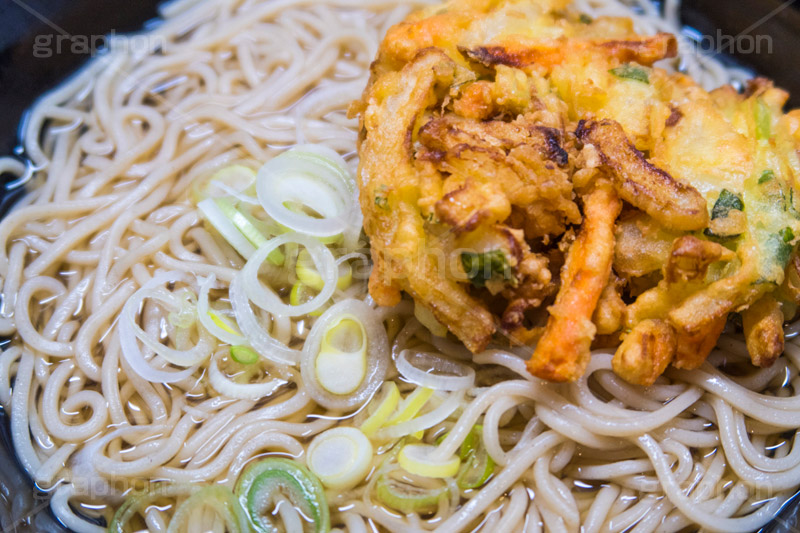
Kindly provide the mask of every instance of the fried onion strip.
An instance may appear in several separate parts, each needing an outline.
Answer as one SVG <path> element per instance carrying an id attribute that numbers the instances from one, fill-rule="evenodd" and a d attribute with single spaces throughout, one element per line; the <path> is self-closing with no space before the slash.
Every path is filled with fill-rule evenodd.
<path id="1" fill-rule="evenodd" d="M 618 122 L 608 119 L 598 121 L 594 120 L 580 121 L 575 134 L 585 144 L 591 144 L 598 150 L 603 167 L 614 177 L 615 186 L 621 198 L 644 211 L 666 228 L 689 231 L 706 228 L 708 221 L 708 213 L 705 199 L 694 187 L 676 180 L 666 172 L 647 161 L 643 154 L 634 147 Z"/>

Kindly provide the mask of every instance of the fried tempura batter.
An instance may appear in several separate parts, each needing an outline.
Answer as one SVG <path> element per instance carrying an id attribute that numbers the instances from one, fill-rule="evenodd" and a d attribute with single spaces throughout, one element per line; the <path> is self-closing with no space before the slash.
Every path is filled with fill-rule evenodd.
<path id="1" fill-rule="evenodd" d="M 380 48 L 365 95 L 350 110 L 360 116 L 360 199 L 374 260 L 369 290 L 379 305 L 395 305 L 406 291 L 475 353 L 493 342 L 536 345 L 527 367 L 536 376 L 557 381 L 572 381 L 583 375 L 593 344 L 621 343 L 614 358 L 614 370 L 631 383 L 652 384 L 667 367 L 697 368 L 712 349 L 732 312 L 741 312 L 749 350 L 756 366 L 770 365 L 782 350 L 782 302 L 800 303 L 800 261 L 793 252 L 800 221 L 793 194 L 800 180 L 800 113 L 781 113 L 787 94 L 758 79 L 741 95 L 728 86 L 708 93 L 686 76 L 652 66 L 676 54 L 676 38 L 667 34 L 637 36 L 629 19 L 608 17 L 586 20 L 563 0 L 455 0 L 417 12 L 389 30 Z"/>

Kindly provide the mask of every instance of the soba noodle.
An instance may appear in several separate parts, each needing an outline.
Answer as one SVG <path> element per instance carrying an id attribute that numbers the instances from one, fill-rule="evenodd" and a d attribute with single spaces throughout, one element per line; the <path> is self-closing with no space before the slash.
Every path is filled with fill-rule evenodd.
<path id="1" fill-rule="evenodd" d="M 199 324 L 183 336 L 158 302 L 205 293 L 224 303 L 245 262 L 207 227 L 189 197 L 194 181 L 235 163 L 256 168 L 295 144 L 323 145 L 344 155 L 351 172 L 355 167 L 356 124 L 345 117 L 348 104 L 359 96 L 382 35 L 420 3 L 389 0 L 183 0 L 162 7 L 163 22 L 137 42 L 148 45 L 133 49 L 123 37 L 111 41 L 110 50 L 34 105 L 21 133 L 28 165 L 6 157 L 0 165 L 31 190 L 0 224 L 1 332 L 13 340 L 0 357 L 0 402 L 10 417 L 14 448 L 22 466 L 42 490 L 52 492 L 51 507 L 63 524 L 78 532 L 102 531 L 128 494 L 155 481 L 232 486 L 247 463 L 266 455 L 283 454 L 304 463 L 310 438 L 332 427 L 356 425 L 365 417 L 351 405 L 321 407 L 296 363 L 314 318 L 272 315 L 230 296 L 237 316 L 248 312 L 273 360 L 259 362 L 260 375 L 230 394 L 218 393 L 224 358 L 210 334 Z M 800 417 L 800 344 L 788 340 L 785 355 L 771 368 L 754 371 L 742 340 L 726 335 L 705 365 L 695 372 L 671 370 L 648 390 L 628 385 L 611 372 L 611 353 L 595 351 L 586 377 L 571 385 L 552 385 L 529 377 L 521 356 L 498 347 L 472 357 L 453 342 L 432 336 L 413 316 L 413 306 L 408 301 L 394 309 L 372 309 L 373 320 L 385 323 L 391 348 L 381 355 L 385 373 L 407 393 L 416 387 L 399 379 L 390 358 L 405 349 L 432 351 L 475 367 L 475 384 L 467 389 L 437 392 L 425 423 L 412 419 L 405 434 L 421 429 L 439 459 L 452 456 L 479 423 L 484 446 L 497 466 L 489 482 L 478 490 L 453 487 L 431 515 L 396 513 L 375 498 L 376 473 L 387 456 L 387 446 L 375 447 L 371 475 L 352 489 L 327 491 L 332 524 L 337 530 L 621 532 L 681 531 L 696 524 L 705 531 L 750 532 L 767 523 L 800 485 L 800 447 L 796 443 Z M 180 375 L 147 380 L 126 351 L 126 325 L 126 301 L 148 289 L 140 320 L 143 332 L 181 347 L 174 357 L 197 356 Z M 678 1 L 666 1 L 663 15 L 647 0 L 576 0 L 577 8 L 587 13 L 632 16 L 639 32 L 678 31 Z M 742 79 L 746 75 L 691 52 L 684 36 L 679 67 L 709 87 Z M 223 518 L 208 507 L 187 518 L 187 531 L 223 531 Z M 150 531 L 167 531 L 174 505 L 147 507 L 143 516 Z M 334 301 L 369 300 L 364 273 L 355 272 L 352 286 L 333 295 Z M 176 372 L 167 353 L 142 353 L 154 377 Z M 277 519 L 289 530 L 304 519 L 291 505 L 278 505 Z M 173 503 L 186 497 L 175 488 Z"/>

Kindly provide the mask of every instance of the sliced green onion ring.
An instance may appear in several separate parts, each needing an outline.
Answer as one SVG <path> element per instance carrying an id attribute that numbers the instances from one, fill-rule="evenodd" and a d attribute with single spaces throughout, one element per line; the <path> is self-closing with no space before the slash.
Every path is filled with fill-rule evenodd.
<path id="1" fill-rule="evenodd" d="M 392 425 L 406 422 L 414 418 L 419 413 L 429 400 L 434 392 L 431 388 L 417 388 L 405 397 L 398 407 L 396 412 L 387 423 L 387 425 Z"/>
<path id="2" fill-rule="evenodd" d="M 249 259 L 240 273 L 244 287 L 250 300 L 263 309 L 271 313 L 291 317 L 304 315 L 317 309 L 327 302 L 335 292 L 338 274 L 334 258 L 330 250 L 314 238 L 297 233 L 288 233 L 272 239 L 260 247 Z M 298 306 L 286 305 L 277 293 L 263 285 L 259 279 L 259 270 L 262 264 L 273 250 L 286 243 L 298 243 L 305 247 L 313 261 L 315 267 L 323 279 L 323 287 L 313 299 Z"/>
<path id="3" fill-rule="evenodd" d="M 400 399 L 400 393 L 395 381 L 388 381 L 383 384 L 378 392 L 367 407 L 368 416 L 361 425 L 360 429 L 366 436 L 371 437 L 381 427 L 387 422 L 397 406 Z"/>
<path id="4" fill-rule="evenodd" d="M 452 415 L 460 405 L 463 397 L 463 390 L 450 393 L 443 402 L 434 409 L 424 414 L 415 417 L 409 420 L 389 425 L 379 430 L 376 434 L 377 440 L 391 440 L 420 432 L 442 422 Z"/>
<path id="5" fill-rule="evenodd" d="M 343 234 L 336 234 L 336 235 L 325 237 L 315 237 L 322 243 L 326 245 L 339 244 L 343 239 Z M 287 202 L 283 205 L 288 209 L 303 216 L 308 216 L 304 208 L 304 206 L 295 204 L 291 202 Z M 277 225 L 285 232 L 294 231 L 290 228 L 279 224 Z"/>
<path id="6" fill-rule="evenodd" d="M 197 298 L 194 293 L 184 288 L 170 295 L 169 300 L 177 305 L 177 309 L 168 313 L 167 320 L 174 328 L 187 328 L 192 326 L 195 322 L 197 318 Z"/>
<path id="7" fill-rule="evenodd" d="M 290 292 L 289 300 L 291 305 L 296 306 L 300 305 L 309 301 L 315 296 L 316 292 L 302 282 L 298 281 L 294 283 Z M 307 314 L 309 316 L 320 316 L 324 309 L 320 308 Z"/>
<path id="8" fill-rule="evenodd" d="M 236 207 L 228 198 L 215 198 L 214 201 L 217 206 L 222 212 L 234 225 L 237 229 L 256 249 L 268 240 Z"/>
<path id="9" fill-rule="evenodd" d="M 257 400 L 269 396 L 282 386 L 289 382 L 284 379 L 276 377 L 261 383 L 237 383 L 232 380 L 223 374 L 218 365 L 218 357 L 216 356 L 210 361 L 208 373 L 209 382 L 214 389 L 221 394 L 228 397 L 246 400 Z M 283 375 L 279 368 L 278 373 Z"/>
<path id="10" fill-rule="evenodd" d="M 237 483 L 235 492 L 246 511 L 255 530 L 261 533 L 277 533 L 278 529 L 269 517 L 268 507 L 277 492 L 281 492 L 291 500 L 292 504 L 306 516 L 313 519 L 315 532 L 327 532 L 330 528 L 329 510 L 324 490 L 319 480 L 303 466 L 289 459 L 277 457 L 269 457 L 250 465 L 242 474 Z"/>
<path id="11" fill-rule="evenodd" d="M 209 310 L 207 313 L 214 325 L 231 334 L 237 334 L 237 333 L 232 324 L 219 313 L 214 311 Z"/>
<path id="12" fill-rule="evenodd" d="M 218 189 L 227 195 L 237 200 L 238 202 L 249 205 L 260 205 L 255 197 L 248 196 L 222 182 L 215 180 L 211 180 L 210 185 Z"/>
<path id="13" fill-rule="evenodd" d="M 315 267 L 312 259 L 308 251 L 304 249 L 299 253 L 296 263 L 296 273 L 298 280 L 316 291 L 320 291 L 324 286 L 324 280 Z M 336 285 L 337 290 L 344 290 L 350 286 L 352 282 L 353 276 L 352 268 L 350 264 L 340 258 L 336 262 L 338 269 L 338 279 Z"/>
<path id="14" fill-rule="evenodd" d="M 469 453 L 465 459 L 462 459 L 463 463 L 457 478 L 457 485 L 462 489 L 467 490 L 476 489 L 484 485 L 489 479 L 493 473 L 495 468 L 495 463 L 482 446 L 476 450 Z"/>
<path id="15" fill-rule="evenodd" d="M 242 282 L 242 272 L 239 272 L 232 281 L 229 288 L 229 295 L 232 307 L 238 324 L 249 344 L 265 358 L 279 364 L 293 365 L 299 363 L 301 356 L 301 351 L 290 348 L 271 336 L 261 325 L 251 306 Z"/>
<path id="16" fill-rule="evenodd" d="M 175 484 L 164 482 L 154 483 L 147 491 L 139 491 L 129 494 L 123 503 L 117 510 L 114 515 L 108 529 L 109 533 L 124 533 L 127 525 L 136 515 L 142 512 L 149 506 L 161 498 L 184 496 L 196 491 L 196 487 L 188 484 Z"/>
<path id="17" fill-rule="evenodd" d="M 432 453 L 436 448 L 436 446 L 418 443 L 412 443 L 404 445 L 398 456 L 398 462 L 401 467 L 408 472 L 419 476 L 435 478 L 446 478 L 455 476 L 458 473 L 461 462 L 460 457 L 454 455 L 442 461 L 435 458 Z"/>
<path id="18" fill-rule="evenodd" d="M 374 310 L 361 300 L 348 299 L 339 302 L 328 308 L 313 326 L 304 344 L 301 362 L 301 373 L 309 395 L 319 404 L 331 410 L 348 410 L 361 405 L 373 394 L 384 381 L 389 362 L 389 342 L 383 325 L 375 315 Z M 317 378 L 317 366 L 318 356 L 324 346 L 325 338 L 330 329 L 341 322 L 343 316 L 361 323 L 366 339 L 366 369 L 358 387 L 349 394 L 334 394 L 323 388 Z"/>
<path id="19" fill-rule="evenodd" d="M 218 170 L 213 174 L 207 177 L 194 180 L 191 191 L 192 199 L 197 203 L 205 199 L 213 197 L 229 195 L 244 196 L 242 192 L 250 188 L 254 185 L 256 178 L 256 172 L 251 168 L 241 164 L 234 164 L 222 168 Z M 217 191 L 222 194 L 213 194 Z"/>
<path id="20" fill-rule="evenodd" d="M 192 495 L 177 508 L 168 526 L 167 533 L 178 533 L 189 520 L 192 513 L 203 507 L 213 508 L 225 522 L 228 533 L 246 533 L 249 529 L 248 518 L 239 502 L 229 488 L 218 485 L 204 487 L 198 490 L 194 488 Z"/>
<path id="21" fill-rule="evenodd" d="M 400 352 L 396 360 L 397 370 L 406 380 L 421 386 L 436 390 L 453 391 L 465 389 L 474 385 L 475 373 L 473 368 L 465 364 L 448 359 L 433 353 L 405 349 Z"/>
<path id="22" fill-rule="evenodd" d="M 367 336 L 364 326 L 357 318 L 346 315 L 340 315 L 328 328 L 322 338 L 319 352 L 314 363 L 316 378 L 321 387 L 330 393 L 338 395 L 347 395 L 358 389 L 366 374 L 367 358 Z"/>
<path id="23" fill-rule="evenodd" d="M 225 240 L 243 257 L 247 259 L 251 257 L 257 248 L 242 234 L 236 226 L 219 206 L 213 198 L 207 198 L 197 204 L 199 210 L 202 215 Z"/>
<path id="24" fill-rule="evenodd" d="M 218 198 L 213 200 L 228 220 L 229 219 L 240 233 L 256 248 L 265 244 L 268 240 L 262 232 L 254 223 L 252 217 L 247 216 L 235 206 L 226 198 Z M 282 265 L 285 260 L 284 254 L 279 248 L 275 248 L 269 255 L 267 259 L 276 266 Z"/>
<path id="25" fill-rule="evenodd" d="M 123 356 L 131 368 L 143 378 L 153 382 L 172 383 L 183 379 L 191 375 L 199 364 L 206 360 L 210 355 L 214 344 L 213 340 L 203 327 L 198 327 L 199 340 L 190 350 L 178 350 L 166 346 L 145 332 L 136 321 L 136 316 L 143 301 L 147 298 L 153 297 L 165 302 L 164 294 L 169 294 L 159 288 L 168 283 L 186 281 L 187 276 L 180 272 L 166 272 L 155 275 L 127 300 L 120 313 L 119 328 L 120 342 Z M 147 362 L 138 346 L 137 339 L 168 362 L 177 366 L 192 367 L 181 371 L 168 371 L 155 369 Z"/>
<path id="26" fill-rule="evenodd" d="M 278 223 L 298 232 L 317 237 L 331 237 L 351 229 L 358 223 L 353 214 L 359 211 L 356 206 L 356 186 L 344 160 L 334 151 L 324 146 L 304 145 L 294 148 L 268 161 L 258 172 L 256 184 L 257 196 L 268 215 Z M 320 214 L 323 218 L 315 218 L 286 207 L 292 204 L 305 205 Z"/>
<path id="27" fill-rule="evenodd" d="M 475 424 L 462 442 L 459 451 L 459 457 L 462 463 L 456 478 L 457 486 L 464 491 L 478 488 L 484 485 L 493 474 L 496 464 L 486 450 L 482 440 L 483 425 Z M 440 445 L 451 434 L 447 432 L 436 439 L 436 444 Z"/>
<path id="28" fill-rule="evenodd" d="M 482 440 L 483 426 L 479 425 L 475 425 L 461 444 L 459 455 L 462 461 L 462 465 L 457 478 L 457 483 L 460 488 L 465 490 L 478 488 L 484 485 L 492 475 L 495 467 L 495 463 L 486 450 Z"/>
<path id="29" fill-rule="evenodd" d="M 448 485 L 432 488 L 422 488 L 391 478 L 387 473 L 379 477 L 376 484 L 376 496 L 381 503 L 401 513 L 431 513 L 438 509 L 439 501 L 449 495 Z"/>
<path id="30" fill-rule="evenodd" d="M 373 449 L 371 442 L 360 430 L 352 427 L 337 427 L 321 433 L 314 438 L 308 448 L 306 458 L 308 467 L 321 481 L 326 487 L 339 490 L 346 490 L 354 487 L 364 479 L 371 468 Z"/>
<path id="31" fill-rule="evenodd" d="M 198 302 L 197 306 L 198 318 L 203 326 L 213 335 L 223 342 L 233 345 L 247 345 L 247 339 L 238 332 L 233 324 L 229 324 L 225 319 L 210 309 L 208 297 L 210 290 L 216 282 L 216 276 L 212 274 L 207 278 L 198 278 L 199 287 Z"/>
<path id="32" fill-rule="evenodd" d="M 231 346 L 230 351 L 231 358 L 238 363 L 247 365 L 255 363 L 259 360 L 259 354 L 249 346 L 237 345 L 235 346 Z"/>
<path id="33" fill-rule="evenodd" d="M 414 305 L 414 315 L 416 319 L 434 335 L 440 337 L 446 337 L 448 331 L 447 327 L 437 320 L 433 313 L 425 306 L 415 302 Z"/>

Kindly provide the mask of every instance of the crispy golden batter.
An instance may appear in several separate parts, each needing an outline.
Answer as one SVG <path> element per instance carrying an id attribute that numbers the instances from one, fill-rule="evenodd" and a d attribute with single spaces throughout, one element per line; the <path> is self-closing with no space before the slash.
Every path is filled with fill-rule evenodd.
<path id="1" fill-rule="evenodd" d="M 783 301 L 792 303 L 795 305 L 800 305 L 800 257 L 797 252 L 793 253 L 785 270 L 785 277 L 779 291 L 780 296 Z"/>
<path id="2" fill-rule="evenodd" d="M 359 172 L 362 210 L 365 214 L 365 229 L 370 236 L 375 264 L 369 283 L 370 292 L 380 305 L 393 305 L 399 301 L 401 289 L 407 291 L 414 297 L 426 301 L 431 311 L 473 350 L 486 344 L 495 330 L 492 316 L 486 308 L 468 294 L 457 281 L 441 275 L 441 258 L 436 252 L 435 238 L 429 239 L 424 229 L 424 221 L 418 209 L 408 199 L 417 197 L 419 178 L 423 174 L 413 159 L 411 139 L 419 117 L 432 103 L 431 95 L 438 84 L 450 84 L 456 66 L 446 55 L 432 48 L 420 54 L 415 61 L 406 65 L 401 72 L 395 73 L 397 79 L 381 79 L 373 86 L 372 99 L 362 118 L 366 130 L 381 128 L 382 135 L 369 136 L 360 144 L 361 158 Z"/>
<path id="3" fill-rule="evenodd" d="M 770 294 L 764 296 L 742 312 L 742 319 L 747 347 L 754 365 L 760 367 L 770 367 L 783 352 L 784 348 L 783 314 L 779 302 Z"/>
<path id="4" fill-rule="evenodd" d="M 436 205 L 436 214 L 441 221 L 454 227 L 456 232 L 473 231 L 481 222 L 496 223 L 506 220 L 514 207 L 523 213 L 518 225 L 530 240 L 545 235 L 563 233 L 568 223 L 580 222 L 580 213 L 573 199 L 573 191 L 567 168 L 569 157 L 563 146 L 563 134 L 560 130 L 535 124 L 535 118 L 523 115 L 510 123 L 499 120 L 480 122 L 454 116 L 433 118 L 420 128 L 419 139 L 422 148 L 417 155 L 418 159 L 430 161 L 441 171 L 449 175 L 444 182 L 445 195 Z"/>
<path id="5" fill-rule="evenodd" d="M 626 306 L 621 296 L 620 290 L 622 282 L 613 272 L 602 292 L 593 315 L 592 320 L 596 327 L 598 335 L 611 335 L 619 331 L 623 325 L 626 311 Z"/>
<path id="6" fill-rule="evenodd" d="M 695 369 L 701 366 L 716 344 L 726 324 L 726 317 L 720 317 L 706 323 L 701 327 L 688 333 L 680 330 L 677 333 L 677 348 L 673 362 L 674 367 L 682 369 Z"/>
<path id="7" fill-rule="evenodd" d="M 653 384 L 674 358 L 677 348 L 677 338 L 674 330 L 666 321 L 657 319 L 647 319 L 639 323 L 625 338 L 617 350 L 612 360 L 612 369 L 621 377 L 631 383 L 646 386 Z"/>
<path id="8" fill-rule="evenodd" d="M 800 234 L 800 210 L 794 194 L 800 181 L 800 112 L 781 112 L 788 95 L 763 79 L 752 80 L 743 94 L 727 86 L 708 93 L 685 75 L 656 68 L 655 62 L 676 55 L 676 39 L 668 34 L 637 35 L 629 18 L 601 17 L 588 21 L 562 0 L 454 0 L 422 10 L 390 29 L 381 45 L 362 99 L 351 106 L 351 115 L 360 115 L 360 199 L 374 260 L 369 289 L 378 304 L 393 305 L 407 292 L 475 353 L 492 341 L 536 345 L 528 367 L 532 374 L 555 381 L 576 380 L 585 370 L 592 346 L 618 346 L 613 368 L 632 384 L 651 385 L 669 365 L 687 369 L 699 367 L 717 342 L 730 313 L 740 313 L 754 364 L 769 366 L 782 351 L 782 320 L 800 306 L 800 259 L 793 253 Z"/>
<path id="9" fill-rule="evenodd" d="M 708 268 L 714 263 L 722 260 L 731 261 L 736 255 L 723 246 L 717 243 L 700 239 L 689 234 L 675 239 L 673 243 L 669 258 L 664 269 L 664 279 L 667 284 L 685 284 L 704 280 L 708 272 Z"/>
<path id="10" fill-rule="evenodd" d="M 680 233 L 666 230 L 645 213 L 637 210 L 629 210 L 621 216 L 617 222 L 615 237 L 616 244 L 614 266 L 616 273 L 628 279 L 643 277 L 660 270 L 669 258 L 673 242 L 678 237 Z"/>

